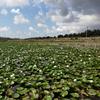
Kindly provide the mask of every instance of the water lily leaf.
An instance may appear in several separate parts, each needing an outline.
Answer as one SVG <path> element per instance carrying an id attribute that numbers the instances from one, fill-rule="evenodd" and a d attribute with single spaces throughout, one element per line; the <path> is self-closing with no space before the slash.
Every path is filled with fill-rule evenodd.
<path id="1" fill-rule="evenodd" d="M 52 97 L 49 95 L 45 95 L 47 96 L 44 96 L 43 100 L 52 100 Z"/>
<path id="2" fill-rule="evenodd" d="M 100 91 L 97 91 L 97 96 L 100 97 Z"/>
<path id="3" fill-rule="evenodd" d="M 18 87 L 17 90 L 19 91 L 21 91 L 25 88 L 21 87 Z"/>
<path id="4" fill-rule="evenodd" d="M 21 96 L 17 93 L 16 93 L 12 96 L 16 99 L 20 97 Z"/>
<path id="5" fill-rule="evenodd" d="M 61 89 L 65 90 L 69 90 L 70 89 L 67 85 L 67 88 L 66 86 Z"/>
<path id="6" fill-rule="evenodd" d="M 79 98 L 79 94 L 77 93 L 71 93 L 72 97 Z"/>
<path id="7" fill-rule="evenodd" d="M 44 90 L 44 94 L 46 94 L 46 95 L 51 93 L 47 90 Z"/>
<path id="8" fill-rule="evenodd" d="M 0 100 L 2 100 L 2 96 L 0 94 Z"/>
<path id="9" fill-rule="evenodd" d="M 14 92 L 12 89 L 8 89 L 7 91 L 7 95 L 10 96 L 12 96 Z"/>
<path id="10" fill-rule="evenodd" d="M 62 91 L 60 95 L 63 97 L 67 96 L 68 95 L 68 91 Z"/>
<path id="11" fill-rule="evenodd" d="M 25 94 L 30 90 L 27 90 L 26 88 L 24 89 L 18 93 L 22 94 L 21 95 Z"/>
<path id="12" fill-rule="evenodd" d="M 21 98 L 23 99 L 21 100 L 29 100 L 29 96 L 25 96 Z"/>
<path id="13" fill-rule="evenodd" d="M 92 89 L 90 89 L 89 88 L 88 93 L 90 96 L 95 95 L 96 95 L 96 90 Z"/>

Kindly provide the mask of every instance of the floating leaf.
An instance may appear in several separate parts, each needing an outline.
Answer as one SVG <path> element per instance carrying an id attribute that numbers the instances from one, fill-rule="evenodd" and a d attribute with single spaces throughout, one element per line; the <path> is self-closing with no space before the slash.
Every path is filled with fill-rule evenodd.
<path id="1" fill-rule="evenodd" d="M 68 91 L 62 91 L 61 94 L 62 97 L 64 97 L 68 95 Z"/>
<path id="2" fill-rule="evenodd" d="M 18 93 L 14 93 L 13 97 L 16 99 L 20 97 L 20 95 Z"/>
<path id="3" fill-rule="evenodd" d="M 96 90 L 92 89 L 90 89 L 89 88 L 88 93 L 90 96 L 94 95 L 92 96 L 96 95 Z"/>
<path id="4" fill-rule="evenodd" d="M 10 96 L 12 96 L 14 92 L 12 89 L 8 89 L 7 91 L 7 95 Z"/>
<path id="5" fill-rule="evenodd" d="M 79 98 L 79 94 L 77 93 L 71 93 L 72 96 L 76 98 Z"/>
<path id="6" fill-rule="evenodd" d="M 43 99 L 44 100 L 52 100 L 52 97 L 50 95 L 46 95 Z"/>

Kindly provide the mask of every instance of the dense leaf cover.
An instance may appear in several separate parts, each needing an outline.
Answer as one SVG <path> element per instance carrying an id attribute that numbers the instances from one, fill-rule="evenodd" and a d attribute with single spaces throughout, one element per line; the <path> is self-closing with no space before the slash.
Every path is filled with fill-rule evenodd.
<path id="1" fill-rule="evenodd" d="M 76 48 L 64 46 L 56 45 L 35 45 L 31 43 L 26 45 L 27 44 L 21 43 L 23 44 L 15 43 L 1 43 L 0 46 L 0 100 L 79 100 L 89 98 L 89 99 L 93 97 L 98 98 L 100 97 L 100 49 L 86 48 Z"/>

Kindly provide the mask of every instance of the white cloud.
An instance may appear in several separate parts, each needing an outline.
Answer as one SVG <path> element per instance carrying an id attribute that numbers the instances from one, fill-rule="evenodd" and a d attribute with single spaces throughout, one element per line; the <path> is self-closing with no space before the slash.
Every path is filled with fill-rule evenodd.
<path id="1" fill-rule="evenodd" d="M 9 12 L 5 9 L 1 9 L 0 14 L 3 15 L 7 15 L 8 13 Z"/>
<path id="2" fill-rule="evenodd" d="M 29 0 L 4 0 L 0 1 L 0 6 L 3 7 L 13 7 L 24 6 L 29 4 Z"/>
<path id="3" fill-rule="evenodd" d="M 39 0 L 37 1 L 33 0 L 33 5 L 38 5 L 38 6 L 43 2 L 46 6 L 50 8 L 46 14 L 46 17 L 43 13 L 39 12 L 38 15 L 37 17 L 36 15 L 36 19 L 41 19 L 46 21 L 49 20 L 55 25 L 55 28 L 52 28 L 52 26 L 48 27 L 44 26 L 47 24 L 40 22 L 38 22 L 37 25 L 38 27 L 43 29 L 45 31 L 49 33 L 54 31 L 55 32 L 62 32 L 69 33 L 80 32 L 86 30 L 87 26 L 91 28 L 90 29 L 96 28 L 97 26 L 97 29 L 100 25 L 100 8 L 99 6 L 100 0 L 95 0 L 97 1 L 91 0 L 69 0 L 71 1 L 67 0 Z"/>
<path id="4" fill-rule="evenodd" d="M 35 30 L 31 25 L 29 28 L 29 31 L 35 31 Z"/>
<path id="5" fill-rule="evenodd" d="M 42 23 L 37 23 L 37 26 L 40 28 L 46 28 L 47 27 L 46 24 Z"/>
<path id="6" fill-rule="evenodd" d="M 75 33 L 83 31 L 87 29 L 87 26 L 91 29 L 95 27 L 97 25 L 99 25 L 100 21 L 99 22 L 100 19 L 98 15 L 98 17 L 94 15 L 86 15 L 81 14 L 77 15 L 79 17 L 78 21 L 74 22 L 76 21 L 70 22 L 65 22 L 67 23 L 61 22 L 56 22 L 57 27 L 56 31 L 60 32 L 71 33 Z"/>
<path id="7" fill-rule="evenodd" d="M 84 24 L 90 24 L 88 23 L 94 24 L 98 22 L 100 22 L 99 20 L 100 20 L 99 16 L 92 14 L 94 15 L 86 15 L 80 14 L 79 17 L 80 18 L 79 21 Z"/>
<path id="8" fill-rule="evenodd" d="M 18 14 L 20 14 L 20 9 L 13 9 L 15 8 L 11 9 L 11 13 Z"/>
<path id="9" fill-rule="evenodd" d="M 62 16 L 58 15 L 51 15 L 51 20 L 55 22 L 62 22 L 63 18 Z"/>
<path id="10" fill-rule="evenodd" d="M 0 28 L 0 33 L 5 32 L 7 32 L 11 29 L 9 27 L 5 26 L 1 27 Z"/>
<path id="11" fill-rule="evenodd" d="M 30 21 L 21 14 L 17 15 L 14 17 L 14 24 L 28 24 Z"/>
<path id="12" fill-rule="evenodd" d="M 33 27 L 31 25 L 29 28 L 29 32 L 31 35 L 32 37 L 32 33 L 37 33 L 33 35 L 38 35 L 39 33 L 40 32 Z"/>
<path id="13" fill-rule="evenodd" d="M 92 15 L 87 14 L 83 14 L 81 11 L 80 13 L 76 11 L 70 11 L 66 16 L 62 16 L 59 11 L 59 9 L 57 10 L 52 10 L 47 13 L 47 15 L 48 19 L 55 23 L 55 25 L 56 23 L 55 28 L 56 26 L 55 31 L 52 29 L 54 32 L 69 33 L 80 32 L 84 30 L 86 30 L 87 26 L 91 27 L 89 28 L 91 29 L 96 26 L 98 25 L 99 27 L 100 23 L 100 17 L 99 17 L 100 15 L 90 14 Z"/>
<path id="14" fill-rule="evenodd" d="M 39 16 L 43 16 L 43 12 L 39 11 L 38 14 Z"/>
<path id="15" fill-rule="evenodd" d="M 42 19 L 38 18 L 37 21 L 37 27 L 42 28 L 46 28 L 47 26 L 45 23 L 45 19 Z"/>

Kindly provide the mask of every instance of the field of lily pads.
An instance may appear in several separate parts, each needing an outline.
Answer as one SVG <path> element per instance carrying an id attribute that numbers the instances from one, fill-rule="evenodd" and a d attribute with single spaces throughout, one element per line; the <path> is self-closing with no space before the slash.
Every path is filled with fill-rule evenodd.
<path id="1" fill-rule="evenodd" d="M 100 100 L 100 48 L 83 48 L 69 47 L 65 45 L 38 45 L 31 43 L 12 43 L 4 42 L 0 43 L 0 100 Z"/>

